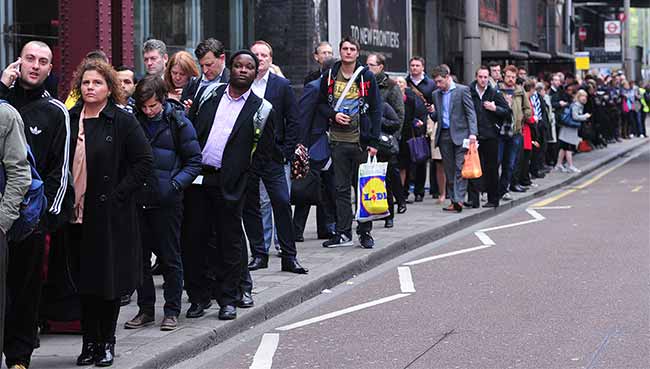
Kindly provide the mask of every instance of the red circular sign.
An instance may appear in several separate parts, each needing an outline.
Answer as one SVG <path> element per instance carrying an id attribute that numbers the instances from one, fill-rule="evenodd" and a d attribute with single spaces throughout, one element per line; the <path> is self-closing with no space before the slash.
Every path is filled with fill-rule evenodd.
<path id="1" fill-rule="evenodd" d="M 607 31 L 611 34 L 617 33 L 618 29 L 618 25 L 615 23 L 608 23 L 607 27 Z"/>
<path id="2" fill-rule="evenodd" d="M 587 32 L 586 28 L 580 26 L 578 34 L 579 38 L 581 41 L 585 41 L 587 38 Z"/>
<path id="3" fill-rule="evenodd" d="M 626 20 L 626 16 L 625 13 L 619 13 L 618 15 L 618 19 L 622 22 L 624 22 Z"/>

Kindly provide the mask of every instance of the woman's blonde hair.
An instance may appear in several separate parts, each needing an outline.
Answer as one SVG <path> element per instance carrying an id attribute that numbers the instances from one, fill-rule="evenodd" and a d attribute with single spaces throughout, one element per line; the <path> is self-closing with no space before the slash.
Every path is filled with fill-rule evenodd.
<path id="1" fill-rule="evenodd" d="M 586 96 L 588 96 L 587 92 L 583 89 L 580 89 L 576 94 L 574 100 L 574 101 L 579 102 L 579 98 L 582 96 L 588 97 Z"/>

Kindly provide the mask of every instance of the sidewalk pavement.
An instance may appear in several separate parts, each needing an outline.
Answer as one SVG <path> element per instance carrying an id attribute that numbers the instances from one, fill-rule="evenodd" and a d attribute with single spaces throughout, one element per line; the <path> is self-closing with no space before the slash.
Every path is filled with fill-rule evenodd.
<path id="1" fill-rule="evenodd" d="M 155 280 L 157 292 L 156 315 L 157 325 L 137 330 L 124 330 L 123 323 L 136 315 L 138 309 L 135 301 L 121 310 L 118 322 L 115 368 L 168 368 L 295 306 L 319 294 L 325 289 L 330 288 L 395 257 L 489 218 L 531 199 L 545 195 L 580 178 L 643 145 L 648 145 L 650 140 L 636 138 L 608 146 L 604 149 L 576 155 L 574 159 L 576 165 L 583 173 L 571 174 L 552 172 L 543 179 L 535 180 L 536 187 L 523 194 L 513 193 L 513 201 L 503 201 L 498 209 L 465 209 L 459 214 L 449 214 L 441 211 L 442 206 L 428 196 L 423 203 L 408 204 L 408 212 L 396 216 L 394 229 L 383 229 L 383 221 L 375 222 L 373 233 L 376 243 L 375 248 L 370 250 L 359 248 L 357 239 L 354 247 L 327 249 L 321 246 L 322 241 L 316 239 L 315 212 L 313 208 L 305 234 L 306 241 L 298 244 L 299 259 L 302 265 L 311 270 L 307 276 L 280 272 L 280 259 L 275 257 L 270 258 L 268 269 L 253 272 L 255 308 L 249 309 L 238 309 L 238 319 L 227 322 L 217 320 L 218 308 L 216 302 L 203 318 L 195 319 L 185 319 L 185 311 L 189 306 L 185 295 L 178 330 L 171 332 L 160 332 L 159 325 L 162 317 L 162 278 L 158 275 Z M 75 368 L 75 360 L 81 349 L 81 337 L 76 335 L 42 335 L 41 347 L 35 351 L 31 368 Z"/>

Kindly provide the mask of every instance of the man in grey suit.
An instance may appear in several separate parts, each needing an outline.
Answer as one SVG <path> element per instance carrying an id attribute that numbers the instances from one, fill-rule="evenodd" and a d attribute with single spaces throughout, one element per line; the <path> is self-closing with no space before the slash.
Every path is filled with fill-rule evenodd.
<path id="1" fill-rule="evenodd" d="M 436 146 L 440 148 L 447 181 L 447 193 L 452 203 L 442 210 L 453 212 L 461 212 L 467 189 L 467 180 L 463 178 L 461 174 L 466 150 L 463 146 L 463 141 L 469 137 L 470 143 L 475 143 L 478 133 L 476 115 L 469 87 L 461 84 L 456 84 L 451 77 L 448 69 L 440 65 L 433 70 L 432 75 L 438 88 L 433 94 L 433 104 L 428 108 L 431 118 L 439 123 L 435 135 Z"/>

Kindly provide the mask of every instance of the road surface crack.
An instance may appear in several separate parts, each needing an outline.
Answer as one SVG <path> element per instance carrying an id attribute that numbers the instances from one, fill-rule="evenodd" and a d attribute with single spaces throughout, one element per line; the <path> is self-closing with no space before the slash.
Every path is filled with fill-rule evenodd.
<path id="1" fill-rule="evenodd" d="M 423 352 L 416 357 L 403 368 L 403 369 L 407 369 L 413 364 L 444 340 L 448 337 L 454 334 L 455 334 L 455 329 L 452 329 L 452 330 L 445 333 L 442 336 L 439 340 L 434 343 Z"/>

